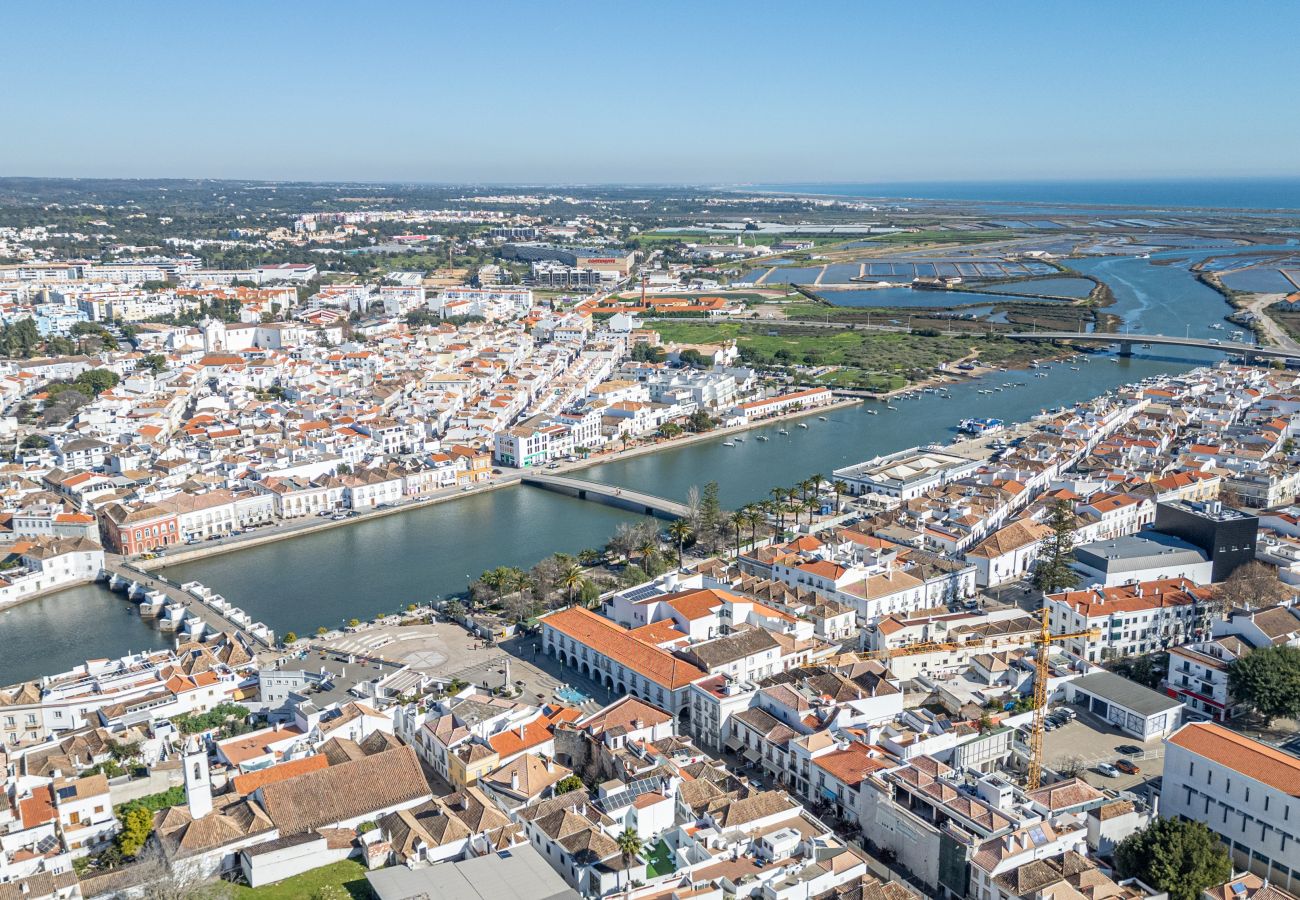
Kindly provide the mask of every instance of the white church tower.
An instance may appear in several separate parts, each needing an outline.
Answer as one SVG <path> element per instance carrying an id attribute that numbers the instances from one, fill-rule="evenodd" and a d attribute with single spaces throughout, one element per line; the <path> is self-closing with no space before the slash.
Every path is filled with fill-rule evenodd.
<path id="1" fill-rule="evenodd" d="M 206 318 L 199 325 L 202 335 L 205 352 L 211 353 L 225 350 L 227 345 L 226 326 L 222 321 L 212 318 Z"/>
<path id="2" fill-rule="evenodd" d="M 189 815 L 196 820 L 202 818 L 213 810 L 212 792 L 207 752 L 201 738 L 191 738 L 186 744 L 184 756 L 184 781 Z"/>

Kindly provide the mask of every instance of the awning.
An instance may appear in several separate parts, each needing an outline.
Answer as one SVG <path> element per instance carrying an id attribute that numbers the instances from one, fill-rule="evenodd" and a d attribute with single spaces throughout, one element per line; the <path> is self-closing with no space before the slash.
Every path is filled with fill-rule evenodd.
<path id="1" fill-rule="evenodd" d="M 743 741 L 739 736 L 733 735 L 727 739 L 724 745 L 726 749 L 732 752 L 739 751 L 744 746 Z"/>
<path id="2" fill-rule="evenodd" d="M 749 749 L 744 752 L 743 757 L 751 763 L 759 763 L 761 759 L 761 753 L 757 750 L 753 749 Z"/>

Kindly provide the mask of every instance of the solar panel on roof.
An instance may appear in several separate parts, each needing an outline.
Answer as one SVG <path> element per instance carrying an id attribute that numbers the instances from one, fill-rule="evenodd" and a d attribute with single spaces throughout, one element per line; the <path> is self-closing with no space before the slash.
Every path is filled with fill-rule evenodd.
<path id="1" fill-rule="evenodd" d="M 608 813 L 610 809 L 616 809 L 627 805 L 640 796 L 651 791 L 661 789 L 661 777 L 655 776 L 630 783 L 622 790 L 604 798 L 593 801 L 593 805 L 603 812 Z"/>
<path id="2" fill-rule="evenodd" d="M 658 595 L 660 592 L 656 586 L 645 586 L 636 589 L 625 595 L 625 599 L 631 602 L 638 602 Z"/>

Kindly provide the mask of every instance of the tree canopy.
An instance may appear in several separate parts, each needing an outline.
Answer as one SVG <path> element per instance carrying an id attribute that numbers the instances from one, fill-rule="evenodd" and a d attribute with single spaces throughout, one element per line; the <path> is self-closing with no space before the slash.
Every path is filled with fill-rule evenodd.
<path id="1" fill-rule="evenodd" d="M 1075 516 L 1068 502 L 1064 500 L 1057 500 L 1052 506 L 1047 523 L 1052 532 L 1043 542 L 1041 553 L 1034 571 L 1033 582 L 1036 588 L 1046 594 L 1054 593 L 1070 588 L 1076 583 L 1078 576 L 1070 566 L 1072 557 Z"/>
<path id="2" fill-rule="evenodd" d="M 1217 836 L 1202 823 L 1182 819 L 1158 818 L 1145 828 L 1130 835 L 1115 848 L 1116 865 L 1123 878 L 1136 877 L 1155 889 L 1168 892 L 1170 900 L 1197 900 L 1204 889 L 1227 881 L 1232 876 L 1232 866 L 1227 853 Z"/>
<path id="3" fill-rule="evenodd" d="M 1214 589 L 1214 599 L 1217 605 L 1224 610 L 1236 607 L 1267 606 L 1293 596 L 1293 592 L 1279 579 L 1275 568 L 1257 560 L 1253 560 L 1235 568 L 1231 575 Z"/>
<path id="4" fill-rule="evenodd" d="M 1230 692 L 1238 700 L 1248 704 L 1258 713 L 1270 722 L 1276 718 L 1300 718 L 1300 649 L 1286 645 L 1276 645 L 1257 649 L 1234 661 L 1228 669 Z"/>

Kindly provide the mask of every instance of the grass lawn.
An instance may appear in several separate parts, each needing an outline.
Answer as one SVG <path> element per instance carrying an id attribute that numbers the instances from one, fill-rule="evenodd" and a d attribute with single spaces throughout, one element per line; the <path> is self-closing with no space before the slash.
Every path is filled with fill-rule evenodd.
<path id="1" fill-rule="evenodd" d="M 661 839 L 652 849 L 647 858 L 647 868 L 646 873 L 648 878 L 654 878 L 676 871 L 671 851 Z"/>
<path id="2" fill-rule="evenodd" d="M 233 897 L 237 900 L 304 900 L 311 897 L 320 900 L 378 900 L 365 877 L 365 867 L 355 860 L 348 859 L 325 866 L 271 885 L 255 888 L 236 885 Z"/>

